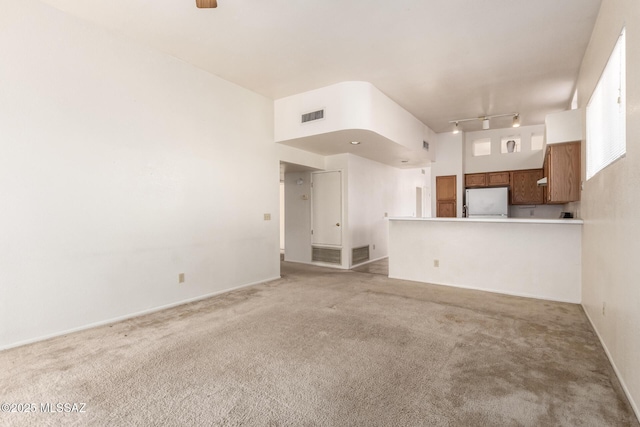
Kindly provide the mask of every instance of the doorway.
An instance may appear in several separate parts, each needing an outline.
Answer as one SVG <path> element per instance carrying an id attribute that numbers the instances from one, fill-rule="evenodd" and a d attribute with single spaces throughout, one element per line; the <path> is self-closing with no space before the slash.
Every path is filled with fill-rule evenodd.
<path id="1" fill-rule="evenodd" d="M 342 180 L 340 171 L 329 171 L 327 172 L 315 172 L 311 174 L 312 178 L 312 245 L 342 246 Z"/>
<path id="2" fill-rule="evenodd" d="M 280 216 L 279 214 L 280 221 L 279 225 L 280 233 L 280 260 L 282 261 L 284 260 L 285 246 L 285 187 L 284 178 L 285 177 L 281 176 L 280 185 Z"/>
<path id="3" fill-rule="evenodd" d="M 319 170 L 308 166 L 280 161 L 280 187 L 281 191 L 280 198 L 280 250 L 284 249 L 284 261 L 311 263 L 311 173 Z"/>
<path id="4" fill-rule="evenodd" d="M 415 209 L 416 215 L 414 215 L 418 218 L 420 218 L 424 216 L 423 209 L 424 204 L 423 203 L 423 188 L 421 187 L 416 187 L 416 205 Z"/>

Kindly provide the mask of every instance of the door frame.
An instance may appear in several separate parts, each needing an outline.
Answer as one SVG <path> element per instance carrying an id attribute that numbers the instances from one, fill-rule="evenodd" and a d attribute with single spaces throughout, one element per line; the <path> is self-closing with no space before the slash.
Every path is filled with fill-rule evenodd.
<path id="1" fill-rule="evenodd" d="M 323 171 L 317 171 L 311 172 L 311 187 L 310 191 L 311 195 L 310 213 L 311 215 L 310 222 L 312 238 L 311 239 L 311 245 L 319 247 L 328 247 L 343 248 L 344 244 L 344 198 L 343 175 L 341 170 L 325 170 Z M 337 173 L 339 174 L 340 184 L 340 244 L 336 245 L 332 244 L 328 244 L 314 243 L 313 233 L 315 228 L 314 225 L 314 205 L 315 201 L 314 188 L 314 178 L 316 174 Z"/>

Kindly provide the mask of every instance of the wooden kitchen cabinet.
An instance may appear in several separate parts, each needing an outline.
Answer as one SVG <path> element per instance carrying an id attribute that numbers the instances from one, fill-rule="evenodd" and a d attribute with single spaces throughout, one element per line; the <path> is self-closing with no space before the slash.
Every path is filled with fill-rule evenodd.
<path id="1" fill-rule="evenodd" d="M 544 176 L 543 169 L 534 169 L 532 170 L 526 170 L 510 171 L 511 188 L 511 205 L 538 205 L 544 203 L 544 188 L 537 185 L 537 181 Z"/>
<path id="2" fill-rule="evenodd" d="M 496 186 L 510 186 L 510 171 L 504 171 L 502 172 L 491 172 L 487 173 L 487 186 L 491 187 Z"/>
<path id="3" fill-rule="evenodd" d="M 487 173 L 475 173 L 473 174 L 465 174 L 465 187 L 468 188 L 487 187 Z"/>
<path id="4" fill-rule="evenodd" d="M 581 170 L 581 142 L 576 142 L 548 145 L 545 155 L 544 166 L 543 165 L 544 174 L 547 178 L 547 185 L 544 191 L 544 196 L 546 203 L 553 204 L 561 204 L 580 200 Z"/>
<path id="5" fill-rule="evenodd" d="M 457 217 L 457 178 L 455 174 L 450 176 L 436 176 L 436 213 L 437 217 Z"/>
<path id="6" fill-rule="evenodd" d="M 456 202 L 452 201 L 438 201 L 437 204 L 437 217 L 450 217 L 455 218 L 457 215 L 457 209 Z"/>
<path id="7" fill-rule="evenodd" d="M 485 187 L 508 186 L 510 185 L 510 171 L 503 171 L 501 172 L 475 173 L 469 174 L 465 174 L 465 188 L 478 188 Z"/>

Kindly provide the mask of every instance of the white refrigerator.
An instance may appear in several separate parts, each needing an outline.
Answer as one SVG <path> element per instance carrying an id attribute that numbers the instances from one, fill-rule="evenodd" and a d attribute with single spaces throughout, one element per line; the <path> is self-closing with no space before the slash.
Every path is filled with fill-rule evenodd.
<path id="1" fill-rule="evenodd" d="M 508 217 L 508 187 L 496 187 L 494 188 L 489 188 L 467 189 L 465 195 L 466 217 Z"/>

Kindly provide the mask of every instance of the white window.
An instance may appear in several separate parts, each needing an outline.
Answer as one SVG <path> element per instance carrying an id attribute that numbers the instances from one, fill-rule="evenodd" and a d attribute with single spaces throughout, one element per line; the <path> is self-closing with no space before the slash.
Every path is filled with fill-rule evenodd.
<path id="1" fill-rule="evenodd" d="M 474 140 L 472 144 L 472 148 L 473 156 L 485 156 L 491 154 L 491 138 L 481 138 L 483 139 Z"/>
<path id="2" fill-rule="evenodd" d="M 604 70 L 587 106 L 586 119 L 587 134 L 586 139 L 586 179 L 590 178 L 626 153 L 626 91 L 625 30 L 623 29 Z"/>
<path id="3" fill-rule="evenodd" d="M 544 135 L 542 134 L 532 134 L 531 139 L 531 151 L 533 151 L 542 150 L 543 148 Z"/>
<path id="4" fill-rule="evenodd" d="M 520 136 L 509 136 L 507 137 L 502 137 L 501 142 L 501 153 L 504 154 L 508 153 L 521 152 L 521 140 Z"/>

